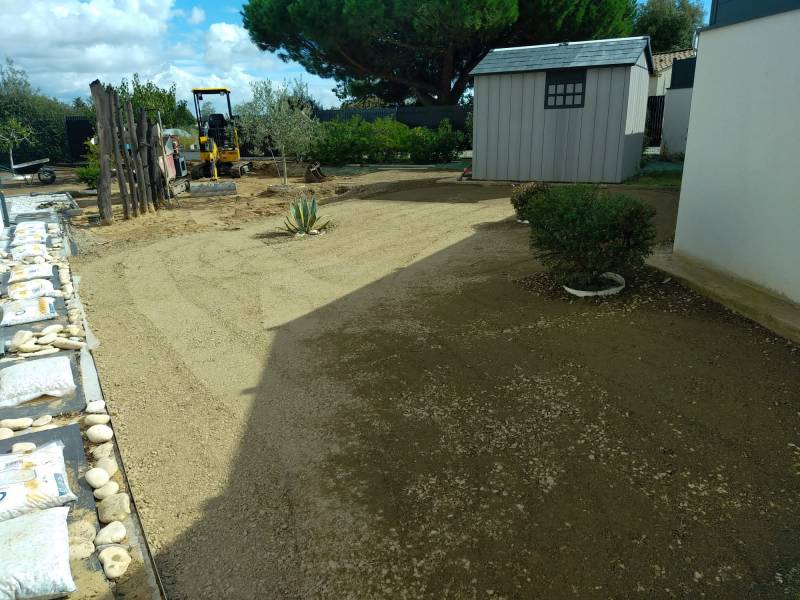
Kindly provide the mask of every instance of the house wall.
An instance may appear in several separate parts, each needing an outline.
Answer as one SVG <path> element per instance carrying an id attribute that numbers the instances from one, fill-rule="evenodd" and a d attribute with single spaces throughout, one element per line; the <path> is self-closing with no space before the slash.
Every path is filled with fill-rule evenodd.
<path id="1" fill-rule="evenodd" d="M 649 85 L 648 96 L 662 96 L 666 94 L 666 91 L 669 87 L 671 83 L 672 68 L 671 66 L 649 77 Z"/>
<path id="2" fill-rule="evenodd" d="M 620 67 L 587 69 L 585 102 L 583 108 L 544 110 L 546 72 L 479 75 L 475 77 L 473 131 L 473 178 L 516 181 L 619 182 L 622 177 L 627 112 L 631 67 Z"/>
<path id="3" fill-rule="evenodd" d="M 688 131 L 693 88 L 667 89 L 664 111 L 661 146 L 662 152 L 668 155 L 685 154 Z"/>
<path id="4" fill-rule="evenodd" d="M 792 68 L 790 57 L 796 56 L 797 34 L 800 29 L 800 9 L 701 32 L 675 244 L 676 254 L 698 261 L 737 278 L 746 280 L 800 302 L 800 173 L 797 151 L 800 129 L 796 100 L 800 95 L 800 69 Z"/>

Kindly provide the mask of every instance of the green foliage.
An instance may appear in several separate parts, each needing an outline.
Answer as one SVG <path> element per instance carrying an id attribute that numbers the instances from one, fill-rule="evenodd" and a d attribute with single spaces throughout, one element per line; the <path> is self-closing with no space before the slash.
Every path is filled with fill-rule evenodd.
<path id="1" fill-rule="evenodd" d="M 176 97 L 176 87 L 174 83 L 168 88 L 161 88 L 151 81 L 142 82 L 137 72 L 129 82 L 124 78 L 117 89 L 118 94 L 121 102 L 131 101 L 134 111 L 137 116 L 141 108 L 146 109 L 155 119 L 156 111 L 161 111 L 162 124 L 166 128 L 178 128 L 190 126 L 196 123 L 195 118 L 189 109 L 186 100 L 178 101 Z"/>
<path id="2" fill-rule="evenodd" d="M 474 126 L 473 111 L 471 110 L 467 114 L 465 121 L 464 128 L 464 134 L 463 149 L 472 149 L 473 139 L 473 130 Z"/>
<path id="3" fill-rule="evenodd" d="M 644 258 L 650 254 L 655 239 L 654 210 L 640 201 L 624 194 L 609 194 L 594 186 L 555 186 L 546 193 L 535 196 L 527 205 L 526 214 L 531 226 L 531 246 L 539 260 L 556 274 L 569 282 L 587 287 L 598 282 L 601 274 L 607 271 L 620 272 L 643 264 Z"/>
<path id="4" fill-rule="evenodd" d="M 377 119 L 369 125 L 367 134 L 365 151 L 366 155 L 366 161 L 370 163 L 381 163 L 392 162 L 399 154 L 407 152 L 414 142 L 415 131 L 393 118 L 385 117 Z"/>
<path id="5" fill-rule="evenodd" d="M 76 114 L 76 111 L 66 104 L 42 94 L 31 85 L 24 70 L 20 69 L 11 59 L 6 58 L 5 64 L 0 65 L 0 122 L 6 122 L 11 118 L 33 130 L 28 140 L 19 145 L 15 162 L 48 157 L 54 161 L 64 160 L 66 156 L 66 137 L 64 119 L 67 115 Z"/>
<path id="6" fill-rule="evenodd" d="M 550 191 L 550 186 L 545 182 L 534 181 L 515 186 L 512 191 L 510 200 L 518 219 L 522 220 L 526 219 L 526 212 L 528 204 L 534 199 Z"/>
<path id="7" fill-rule="evenodd" d="M 204 101 L 200 107 L 201 121 L 207 121 L 209 116 L 214 113 L 217 112 L 213 103 L 209 101 Z"/>
<path id="8" fill-rule="evenodd" d="M 302 233 L 306 234 L 314 231 L 321 231 L 328 227 L 329 221 L 321 222 L 318 216 L 318 209 L 317 202 L 315 198 L 310 199 L 302 195 L 299 199 L 292 202 L 289 207 L 289 214 L 285 219 L 285 227 L 288 232 L 297 234 Z"/>
<path id="9" fill-rule="evenodd" d="M 455 159 L 463 142 L 464 133 L 454 130 L 448 119 L 443 120 L 435 131 L 423 127 L 411 128 L 390 117 L 378 118 L 372 123 L 365 121 L 358 116 L 346 121 L 340 120 L 330 121 L 322 124 L 322 132 L 311 153 L 314 159 L 324 164 L 339 165 L 350 163 L 383 163 L 410 162 L 416 164 L 428 164 L 449 162 Z"/>
<path id="10" fill-rule="evenodd" d="M 448 119 L 443 119 L 436 130 L 432 131 L 426 128 L 420 127 L 412 129 L 412 138 L 409 153 L 411 162 L 417 164 L 445 163 L 453 161 L 458 155 L 458 150 L 462 144 L 464 136 L 462 132 L 454 130 Z"/>
<path id="11" fill-rule="evenodd" d="M 87 165 L 80 167 L 75 171 L 77 179 L 85 184 L 91 189 L 96 189 L 100 176 L 99 153 L 100 155 L 99 147 L 87 140 L 84 145 L 86 150 Z"/>
<path id="12" fill-rule="evenodd" d="M 696 29 L 704 24 L 704 11 L 702 3 L 698 0 L 649 0 L 637 6 L 634 24 L 634 33 L 638 35 L 649 35 L 651 39 L 651 45 L 654 52 L 666 52 L 684 49 L 692 47 L 693 36 Z"/>
<path id="13" fill-rule="evenodd" d="M 469 72 L 491 48 L 576 40 L 621 37 L 630 33 L 636 0 L 406 0 L 402 2 L 383 2 L 372 0 L 248 0 L 243 9 L 243 22 L 252 39 L 262 50 L 277 52 L 282 59 L 298 61 L 312 74 L 337 80 L 339 98 L 350 101 L 375 96 L 390 104 L 418 103 L 452 105 L 457 103 L 470 82 Z"/>
<path id="14" fill-rule="evenodd" d="M 0 122 L 0 150 L 5 151 L 12 151 L 22 143 L 29 140 L 34 135 L 34 131 L 29 127 L 22 124 L 16 117 L 10 117 Z"/>

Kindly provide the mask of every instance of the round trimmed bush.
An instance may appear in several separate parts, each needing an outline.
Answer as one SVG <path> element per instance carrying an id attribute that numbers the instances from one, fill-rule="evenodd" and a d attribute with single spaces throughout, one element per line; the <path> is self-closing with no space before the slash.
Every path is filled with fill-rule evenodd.
<path id="1" fill-rule="evenodd" d="M 602 285 L 601 276 L 606 271 L 622 273 L 643 264 L 645 258 L 651 253 L 655 237 L 654 210 L 642 202 L 625 194 L 610 194 L 595 185 L 555 186 L 544 193 L 533 196 L 525 207 L 525 217 L 530 221 L 532 249 L 540 261 L 566 283 L 581 289 L 595 289 Z"/>
<path id="2" fill-rule="evenodd" d="M 523 220 L 527 218 L 525 215 L 527 204 L 534 198 L 549 191 L 550 187 L 547 183 L 535 181 L 514 186 L 511 195 L 511 203 L 515 211 L 518 220 Z"/>

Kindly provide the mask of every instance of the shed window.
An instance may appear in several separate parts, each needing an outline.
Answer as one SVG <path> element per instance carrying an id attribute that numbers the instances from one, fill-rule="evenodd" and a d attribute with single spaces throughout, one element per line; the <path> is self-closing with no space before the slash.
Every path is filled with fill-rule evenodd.
<path id="1" fill-rule="evenodd" d="M 577 70 L 559 71 L 548 71 L 546 74 L 546 84 L 545 109 L 571 108 L 579 108 L 584 106 L 586 72 L 585 68 Z"/>

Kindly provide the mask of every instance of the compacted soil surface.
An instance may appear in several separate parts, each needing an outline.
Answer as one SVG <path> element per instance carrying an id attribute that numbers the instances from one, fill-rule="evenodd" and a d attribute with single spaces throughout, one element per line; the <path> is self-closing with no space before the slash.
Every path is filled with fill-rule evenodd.
<path id="1" fill-rule="evenodd" d="M 100 340 L 97 360 L 133 492 L 170 598 L 431 598 L 797 598 L 800 593 L 800 412 L 800 351 L 783 339 L 698 296 L 653 269 L 628 275 L 630 284 L 619 297 L 602 300 L 573 300 L 545 275 L 528 250 L 527 228 L 513 221 L 506 188 L 449 185 L 322 206 L 335 225 L 326 235 L 295 238 L 277 233 L 280 217 L 256 217 L 237 226 L 166 236 L 117 236 L 113 227 L 83 237 L 86 252 L 76 265 L 91 324 Z M 674 215 L 674 196 L 650 197 L 662 214 Z M 671 235 L 669 215 L 660 220 L 662 239 Z"/>

